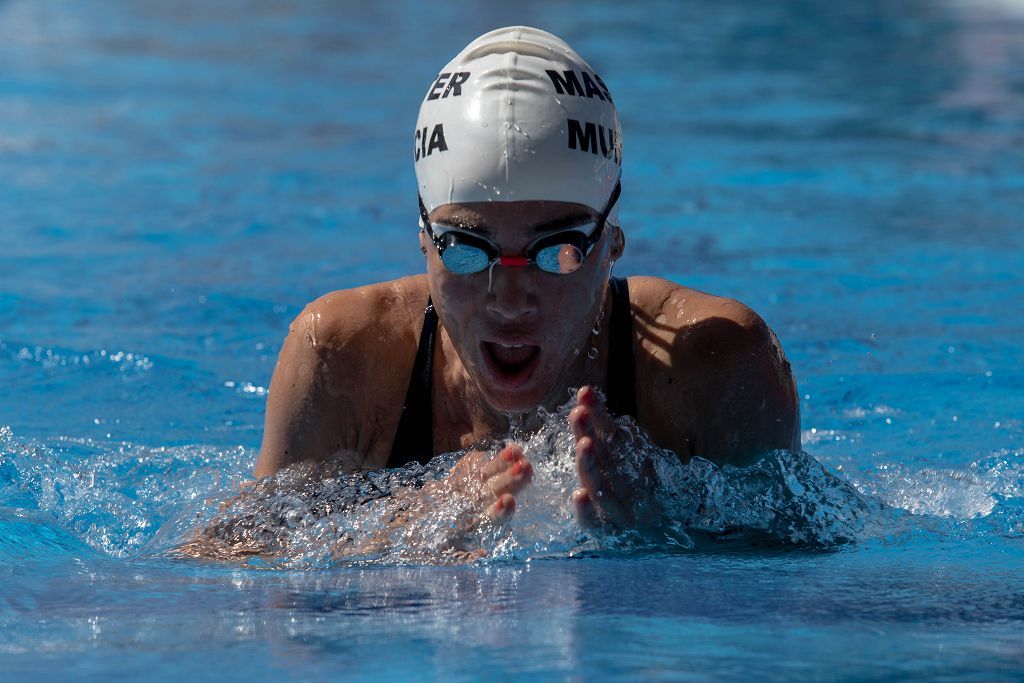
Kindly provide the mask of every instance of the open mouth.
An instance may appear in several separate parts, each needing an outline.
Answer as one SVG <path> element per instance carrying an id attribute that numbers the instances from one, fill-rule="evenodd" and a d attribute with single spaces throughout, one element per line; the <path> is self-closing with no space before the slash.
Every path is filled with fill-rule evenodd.
<path id="1" fill-rule="evenodd" d="M 494 342 L 481 342 L 483 354 L 496 378 L 505 384 L 516 385 L 524 383 L 529 377 L 536 366 L 540 353 L 540 347 L 529 344 L 509 344 Z"/>

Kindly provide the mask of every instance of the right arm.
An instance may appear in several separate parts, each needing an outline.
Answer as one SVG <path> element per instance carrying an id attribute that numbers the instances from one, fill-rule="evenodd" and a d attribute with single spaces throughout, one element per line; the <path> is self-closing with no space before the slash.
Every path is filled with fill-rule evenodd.
<path id="1" fill-rule="evenodd" d="M 270 386 L 265 417 L 264 436 L 254 474 L 259 479 L 297 462 L 322 462 L 335 454 L 354 451 L 350 429 L 341 423 L 354 417 L 356 410 L 352 396 L 344 390 L 344 378 L 335 377 L 332 371 L 337 353 L 336 341 L 328 338 L 328 331 L 323 328 L 323 300 L 317 300 L 307 306 L 291 325 L 282 347 Z"/>
<path id="2" fill-rule="evenodd" d="M 395 303 L 394 291 L 409 292 L 401 281 L 329 293 L 308 305 L 293 322 L 282 347 L 270 385 L 263 440 L 254 475 L 264 477 L 297 462 L 321 463 L 329 459 L 341 458 L 344 471 L 385 467 L 401 406 L 401 397 L 413 360 L 415 344 L 406 307 Z"/>

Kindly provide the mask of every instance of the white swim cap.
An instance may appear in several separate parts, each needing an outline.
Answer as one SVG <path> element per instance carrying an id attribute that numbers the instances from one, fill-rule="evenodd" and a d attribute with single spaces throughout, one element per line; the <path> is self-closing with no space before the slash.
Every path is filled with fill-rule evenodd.
<path id="1" fill-rule="evenodd" d="M 414 159 L 420 195 L 428 213 L 443 204 L 482 201 L 554 200 L 581 203 L 600 213 L 604 210 L 621 175 L 621 137 L 619 120 L 607 86 L 591 68 L 564 40 L 536 28 L 518 26 L 494 30 L 477 38 L 444 67 L 428 89 L 417 119 Z M 617 212 L 613 209 L 608 221 L 618 226 Z"/>

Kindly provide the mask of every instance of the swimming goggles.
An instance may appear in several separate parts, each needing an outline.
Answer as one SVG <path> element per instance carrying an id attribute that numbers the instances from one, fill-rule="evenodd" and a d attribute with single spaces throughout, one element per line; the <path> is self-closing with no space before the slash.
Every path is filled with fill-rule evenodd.
<path id="1" fill-rule="evenodd" d="M 506 267 L 522 267 L 534 265 L 544 272 L 562 275 L 572 273 L 582 265 L 601 236 L 609 215 L 621 192 L 620 182 L 616 184 L 605 209 L 597 218 L 567 229 L 539 237 L 526 247 L 523 256 L 504 256 L 497 244 L 478 234 L 469 232 L 453 226 L 430 222 L 421 197 L 419 206 L 423 226 L 437 249 L 442 262 L 447 270 L 455 274 L 466 275 L 483 272 L 499 264 Z"/>

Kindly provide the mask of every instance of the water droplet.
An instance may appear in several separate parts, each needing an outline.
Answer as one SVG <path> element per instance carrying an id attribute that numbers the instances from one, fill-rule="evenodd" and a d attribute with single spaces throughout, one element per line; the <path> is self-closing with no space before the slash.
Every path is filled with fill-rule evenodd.
<path id="1" fill-rule="evenodd" d="M 588 358 L 592 360 L 596 359 L 598 355 L 598 351 L 595 347 L 591 347 L 589 351 L 588 352 Z"/>

